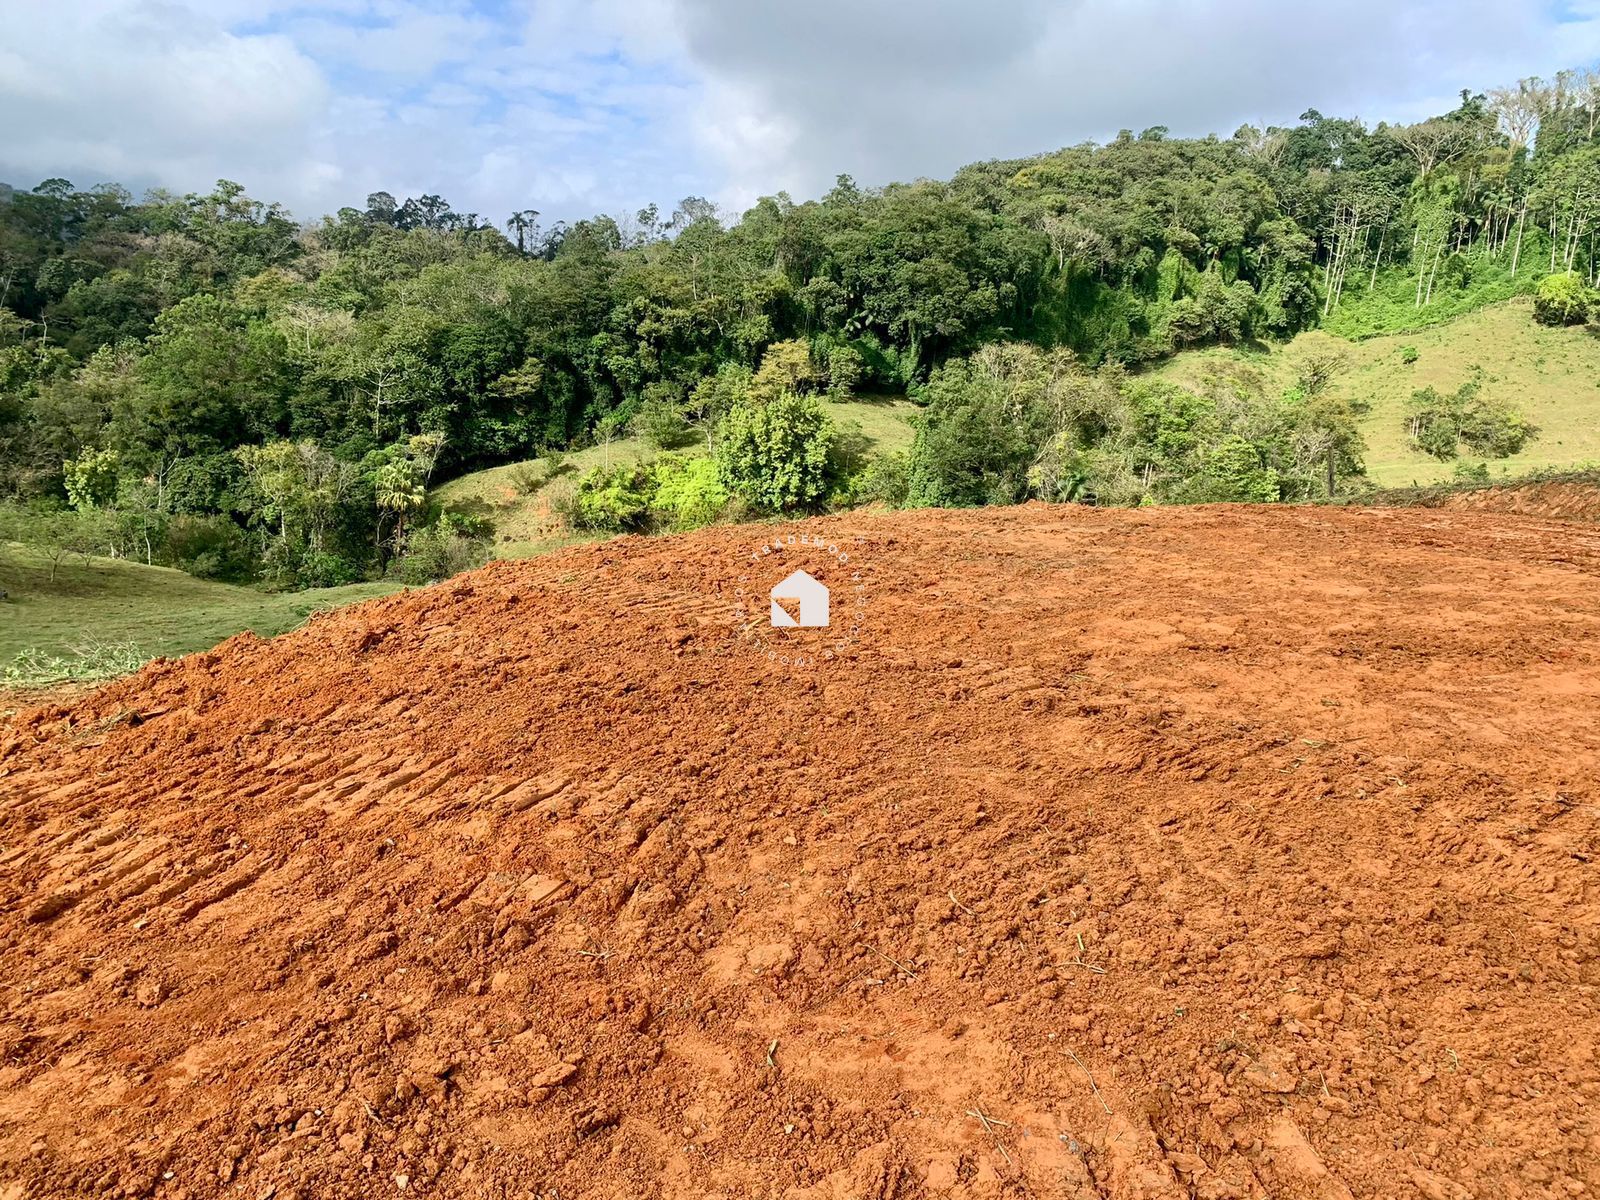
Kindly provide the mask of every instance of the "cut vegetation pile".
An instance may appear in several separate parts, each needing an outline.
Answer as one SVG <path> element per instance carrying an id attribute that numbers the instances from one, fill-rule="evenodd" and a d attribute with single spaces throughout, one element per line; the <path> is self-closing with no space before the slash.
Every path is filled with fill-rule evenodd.
<path id="1" fill-rule="evenodd" d="M 847 546 L 868 590 L 860 642 L 840 659 L 796 671 L 762 655 L 734 615 L 745 572 L 810 565 L 833 585 L 836 622 L 853 589 L 802 545 L 751 566 L 749 552 L 782 526 L 578 547 L 333 613 L 271 643 L 247 635 L 0 729 L 0 1196 L 320 1197 L 1206 1197 L 1544 1197 L 1600 1192 L 1600 727 L 1600 530 L 1536 518 L 1427 510 L 1217 508 L 1119 511 L 1035 507 L 843 517 L 801 527 Z"/>

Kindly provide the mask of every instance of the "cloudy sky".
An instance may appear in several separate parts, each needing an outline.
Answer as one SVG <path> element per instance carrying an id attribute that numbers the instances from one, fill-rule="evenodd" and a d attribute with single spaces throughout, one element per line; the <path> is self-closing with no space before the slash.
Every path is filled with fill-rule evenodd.
<path id="1" fill-rule="evenodd" d="M 1600 58 L 1600 0 L 784 0 L 0 0 L 0 180 L 27 188 L 46 176 L 192 191 L 226 176 L 308 218 L 384 189 L 402 198 L 430 191 L 497 221 L 514 208 L 536 207 L 551 221 L 704 195 L 733 211 L 782 188 L 801 198 L 820 194 L 841 171 L 865 183 L 947 174 L 968 160 L 1024 154 L 1164 123 L 1178 134 L 1229 133 L 1244 121 L 1290 123 L 1307 107 L 1369 119 L 1412 119 L 1451 107 L 1454 95 Z"/>

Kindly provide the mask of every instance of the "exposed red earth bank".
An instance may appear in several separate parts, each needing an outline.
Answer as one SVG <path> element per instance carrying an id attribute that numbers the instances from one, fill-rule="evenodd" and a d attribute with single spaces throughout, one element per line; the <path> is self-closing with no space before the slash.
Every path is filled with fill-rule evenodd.
<path id="1" fill-rule="evenodd" d="M 1465 511 L 1221 507 L 1118 511 L 1033 507 L 866 516 L 585 546 L 340 611 L 269 643 L 246 636 L 65 702 L 18 712 L 0 730 L 0 1197 L 553 1197 L 569 1198 L 1258 1197 L 1560 1197 L 1600 1195 L 1600 528 L 1525 516 Z M 778 567 L 812 566 L 840 602 L 859 571 L 866 605 L 855 644 L 810 668 L 769 659 L 734 609 Z M 799 543 L 752 564 L 752 548 L 793 531 L 849 549 L 849 567 Z M 817 651 L 841 629 L 775 632 L 756 625 L 775 654 Z"/>

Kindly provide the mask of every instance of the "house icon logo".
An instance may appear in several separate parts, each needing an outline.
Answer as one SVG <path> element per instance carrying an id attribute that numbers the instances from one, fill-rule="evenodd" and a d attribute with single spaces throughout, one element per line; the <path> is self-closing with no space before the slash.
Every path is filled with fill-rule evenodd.
<path id="1" fill-rule="evenodd" d="M 818 580 L 803 570 L 797 570 L 773 587 L 770 596 L 771 601 L 770 618 L 774 628 L 812 627 L 827 627 L 829 623 L 829 589 Z M 798 620 L 782 602 L 789 601 L 798 608 Z"/>

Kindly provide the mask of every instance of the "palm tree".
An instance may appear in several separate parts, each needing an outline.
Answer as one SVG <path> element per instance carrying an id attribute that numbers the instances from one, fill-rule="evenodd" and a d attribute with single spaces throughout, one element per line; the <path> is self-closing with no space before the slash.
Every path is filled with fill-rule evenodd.
<path id="1" fill-rule="evenodd" d="M 514 212 L 505 222 L 505 227 L 508 233 L 514 233 L 518 251 L 525 254 L 535 239 L 540 214 L 537 210 L 527 209 Z"/>

